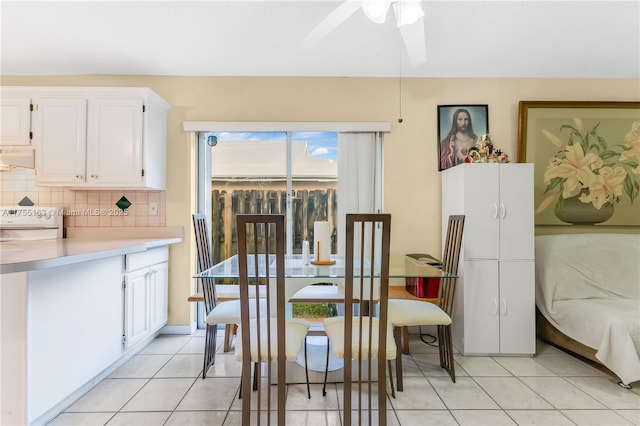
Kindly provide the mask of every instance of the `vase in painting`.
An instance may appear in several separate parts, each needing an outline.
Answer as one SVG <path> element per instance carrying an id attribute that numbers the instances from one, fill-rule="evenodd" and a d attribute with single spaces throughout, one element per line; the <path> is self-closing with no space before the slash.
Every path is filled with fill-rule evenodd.
<path id="1" fill-rule="evenodd" d="M 585 203 L 579 200 L 580 196 L 587 191 L 583 190 L 580 194 L 566 199 L 559 199 L 555 206 L 554 211 L 557 218 L 566 223 L 581 225 L 590 225 L 604 222 L 611 218 L 614 212 L 614 206 L 610 202 L 606 203 L 598 209 L 591 202 Z"/>

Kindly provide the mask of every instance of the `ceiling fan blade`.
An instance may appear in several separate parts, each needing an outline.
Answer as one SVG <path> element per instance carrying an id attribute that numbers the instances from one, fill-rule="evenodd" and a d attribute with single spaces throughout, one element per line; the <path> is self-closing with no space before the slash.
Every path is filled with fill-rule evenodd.
<path id="1" fill-rule="evenodd" d="M 345 21 L 361 7 L 361 1 L 351 0 L 345 0 L 342 4 L 335 9 L 320 22 L 305 38 L 301 43 L 301 48 L 308 48 L 314 45 Z"/>
<path id="2" fill-rule="evenodd" d="M 399 28 L 403 40 L 411 63 L 414 66 L 422 64 L 426 62 L 426 46 L 424 24 L 424 19 L 420 18 L 417 22 L 409 25 L 405 25 Z"/>

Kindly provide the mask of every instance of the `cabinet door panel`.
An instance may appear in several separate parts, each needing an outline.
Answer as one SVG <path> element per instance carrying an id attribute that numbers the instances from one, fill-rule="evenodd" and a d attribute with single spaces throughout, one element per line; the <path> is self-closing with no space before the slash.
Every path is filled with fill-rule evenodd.
<path id="1" fill-rule="evenodd" d="M 498 206 L 499 194 L 497 189 L 499 180 L 499 164 L 473 164 L 464 169 L 465 175 L 464 188 L 457 188 L 465 191 L 464 204 L 465 223 L 464 234 L 464 258 L 469 259 L 498 259 L 499 253 L 499 247 L 498 243 L 499 233 Z"/>
<path id="2" fill-rule="evenodd" d="M 37 182 L 80 183 L 85 181 L 86 115 L 86 100 L 81 98 L 35 98 L 34 103 L 34 143 L 36 150 Z"/>
<path id="3" fill-rule="evenodd" d="M 149 299 L 150 321 L 150 332 L 154 332 L 166 324 L 167 320 L 168 298 L 168 264 L 167 262 L 150 267 L 151 271 L 149 283 Z"/>
<path id="4" fill-rule="evenodd" d="M 500 265 L 500 352 L 507 354 L 535 354 L 535 261 L 502 261 Z"/>
<path id="5" fill-rule="evenodd" d="M 500 214 L 501 218 L 500 239 L 500 260 L 529 260 L 534 258 L 534 224 L 533 185 L 533 164 L 509 164 L 500 167 Z"/>
<path id="6" fill-rule="evenodd" d="M 29 135 L 31 128 L 31 116 L 30 107 L 31 101 L 30 97 L 7 97 L 3 96 L 0 100 L 0 145 L 30 145 L 31 141 Z"/>
<path id="7" fill-rule="evenodd" d="M 464 318 L 464 353 L 486 354 L 499 352 L 500 345 L 499 334 L 498 283 L 498 262 L 491 260 L 485 261 L 464 261 L 464 305 L 465 309 Z"/>
<path id="8" fill-rule="evenodd" d="M 117 184 L 128 183 L 140 183 L 142 179 L 142 155 L 143 103 L 142 99 L 120 99 L 99 98 L 90 100 L 89 108 L 90 120 L 88 136 L 89 140 L 87 158 L 88 182 L 93 183 Z"/>
<path id="9" fill-rule="evenodd" d="M 143 338 L 147 336 L 149 328 L 148 317 L 147 283 L 148 269 L 144 269 L 126 275 L 125 307 L 126 311 L 125 326 L 126 346 L 129 347 L 133 345 Z"/>

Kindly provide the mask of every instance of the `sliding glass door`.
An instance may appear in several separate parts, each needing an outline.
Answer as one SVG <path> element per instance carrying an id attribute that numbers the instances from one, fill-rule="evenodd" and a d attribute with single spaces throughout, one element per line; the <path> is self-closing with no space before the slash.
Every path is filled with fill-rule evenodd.
<path id="1" fill-rule="evenodd" d="M 345 228 L 345 213 L 368 213 L 382 211 L 382 135 L 376 132 L 289 131 L 247 132 L 200 131 L 198 135 L 198 212 L 207 214 L 210 219 L 213 261 L 217 263 L 237 253 L 235 225 L 235 215 L 241 213 L 285 214 L 287 229 L 287 254 L 299 254 L 302 250 L 302 243 L 306 238 L 311 244 L 313 254 L 313 233 L 315 221 L 329 221 L 332 253 L 341 257 L 344 245 L 344 236 L 338 231 Z M 202 307 L 198 306 L 198 328 L 204 328 Z"/>
<path id="2" fill-rule="evenodd" d="M 336 253 L 337 199 L 337 132 L 263 132 L 259 133 L 231 132 L 208 132 L 205 139 L 210 147 L 210 201 L 205 199 L 211 218 L 212 249 L 215 263 L 236 253 L 234 219 L 236 214 L 242 213 L 285 214 L 287 227 L 287 253 L 300 253 L 303 239 L 312 239 L 313 225 L 314 220 L 328 220 L 332 226 L 332 250 Z M 205 188 L 206 182 L 201 182 Z"/>

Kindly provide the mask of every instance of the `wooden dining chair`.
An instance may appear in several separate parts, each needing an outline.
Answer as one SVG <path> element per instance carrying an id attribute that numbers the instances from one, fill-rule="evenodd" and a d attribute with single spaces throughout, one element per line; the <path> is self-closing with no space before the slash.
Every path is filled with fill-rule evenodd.
<path id="1" fill-rule="evenodd" d="M 285 425 L 286 387 L 286 366 L 288 361 L 297 361 L 310 326 L 308 321 L 285 317 L 285 307 L 289 299 L 285 283 L 285 240 L 284 215 L 258 214 L 237 214 L 238 272 L 239 276 L 241 312 L 241 323 L 238 333 L 240 338 L 236 344 L 236 356 L 242 363 L 240 396 L 242 400 L 242 425 L 260 424 L 260 413 L 266 410 L 267 420 L 272 417 L 273 385 L 277 384 L 276 391 L 277 421 L 278 425 Z M 266 363 L 266 407 L 262 407 L 262 394 L 263 388 L 259 383 L 260 369 L 256 368 L 253 381 L 255 390 L 257 390 L 256 407 L 251 408 L 251 364 Z M 307 392 L 310 399 L 310 391 L 305 349 L 305 370 L 307 381 Z M 261 295 L 260 286 L 265 286 L 264 300 Z M 251 416 L 258 416 L 252 423 Z"/>
<path id="2" fill-rule="evenodd" d="M 225 324 L 225 331 L 224 352 L 229 351 L 230 343 L 240 321 L 240 304 L 238 300 L 232 301 L 218 302 L 216 293 L 215 278 L 199 278 L 198 280 L 203 292 L 205 314 L 206 318 L 205 343 L 202 378 L 205 379 L 207 371 L 215 362 L 215 356 L 217 341 L 217 324 Z M 198 273 L 205 271 L 213 266 L 212 256 L 206 215 L 202 214 L 193 214 L 193 220 L 197 257 L 197 269 Z"/>
<path id="3" fill-rule="evenodd" d="M 390 325 L 387 320 L 388 285 L 389 279 L 389 252 L 391 216 L 387 214 L 346 214 L 346 234 L 344 293 L 345 291 L 344 316 L 331 317 L 324 320 L 325 329 L 335 355 L 344 359 L 344 425 L 369 423 L 377 412 L 379 425 L 386 425 L 386 401 L 387 395 L 386 378 L 388 369 L 391 393 L 395 397 L 391 366 L 391 360 L 395 359 L 397 353 Z M 328 361 L 324 382 L 323 395 L 326 395 Z M 373 381 L 373 364 L 377 364 L 377 380 Z M 352 391 L 358 396 L 355 406 L 352 402 Z M 352 409 L 358 420 L 352 422 Z M 372 396 L 377 392 L 377 400 L 375 405 Z M 376 309 L 378 316 L 372 315 Z"/>
<path id="4" fill-rule="evenodd" d="M 390 300 L 388 310 L 389 320 L 394 328 L 394 336 L 398 353 L 396 359 L 397 391 L 403 391 L 402 364 L 402 338 L 409 335 L 402 330 L 410 326 L 437 325 L 438 344 L 440 359 L 440 364 L 449 374 L 455 384 L 455 372 L 452 339 L 451 334 L 452 314 L 456 289 L 457 274 L 461 248 L 465 216 L 461 215 L 449 216 L 442 263 L 442 270 L 455 277 L 440 278 L 440 283 L 438 294 L 437 304 L 419 300 L 397 299 Z"/>

